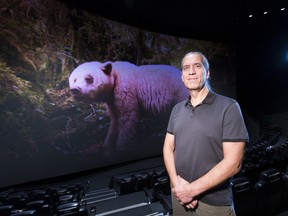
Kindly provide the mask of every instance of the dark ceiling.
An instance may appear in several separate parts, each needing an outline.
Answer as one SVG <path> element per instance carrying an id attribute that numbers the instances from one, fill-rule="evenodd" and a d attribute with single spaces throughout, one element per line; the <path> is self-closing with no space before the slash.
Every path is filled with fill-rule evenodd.
<path id="1" fill-rule="evenodd" d="M 288 28 L 288 0 L 192 0 L 113 0 L 104 0 L 100 1 L 86 0 L 61 0 L 68 4 L 115 21 L 152 31 L 171 35 L 191 38 L 204 40 L 223 41 L 233 41 L 251 37 L 253 35 L 269 36 L 269 35 L 286 33 Z M 286 8 L 282 12 L 281 8 Z M 252 18 L 247 17 L 252 14 Z M 263 14 L 266 10 L 267 14 Z"/>

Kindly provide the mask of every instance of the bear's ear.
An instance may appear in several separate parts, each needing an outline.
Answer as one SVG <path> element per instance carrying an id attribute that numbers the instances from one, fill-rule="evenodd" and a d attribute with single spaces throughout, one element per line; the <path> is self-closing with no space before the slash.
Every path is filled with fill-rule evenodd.
<path id="1" fill-rule="evenodd" d="M 103 63 L 101 67 L 100 68 L 106 75 L 110 75 L 112 71 L 112 62 L 108 61 L 104 63 Z"/>

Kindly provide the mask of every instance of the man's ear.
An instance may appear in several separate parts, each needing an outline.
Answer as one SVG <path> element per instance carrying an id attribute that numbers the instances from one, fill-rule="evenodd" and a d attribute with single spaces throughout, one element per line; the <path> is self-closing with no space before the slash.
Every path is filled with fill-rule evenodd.
<path id="1" fill-rule="evenodd" d="M 206 79 L 209 79 L 210 75 L 210 70 L 207 70 L 206 73 Z"/>

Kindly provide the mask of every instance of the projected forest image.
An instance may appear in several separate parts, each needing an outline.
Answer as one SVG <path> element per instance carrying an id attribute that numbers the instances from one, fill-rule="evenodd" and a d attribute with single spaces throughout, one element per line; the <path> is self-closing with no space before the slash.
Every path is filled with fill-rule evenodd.
<path id="1" fill-rule="evenodd" d="M 187 93 L 181 82 L 181 59 L 188 51 L 201 51 L 209 58 L 211 66 L 212 87 L 218 92 L 234 97 L 235 89 L 234 49 L 228 44 L 182 38 L 161 34 L 130 26 L 100 17 L 55 0 L 34 0 L 30 1 L 2 0 L 0 4 L 0 22 L 1 26 L 0 39 L 0 168 L 5 175 L 1 175 L 0 186 L 1 187 L 54 177 L 158 155 L 162 155 L 162 147 L 170 111 L 176 103 L 187 98 Z"/>

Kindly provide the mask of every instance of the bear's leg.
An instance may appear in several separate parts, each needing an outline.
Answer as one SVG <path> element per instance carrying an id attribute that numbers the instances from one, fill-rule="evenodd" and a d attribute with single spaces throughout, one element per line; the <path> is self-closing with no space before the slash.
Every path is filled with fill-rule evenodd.
<path id="1" fill-rule="evenodd" d="M 123 97 L 124 94 L 119 93 L 114 99 L 106 103 L 108 110 L 110 118 L 110 127 L 107 135 L 105 141 L 104 146 L 109 152 L 116 151 L 122 151 L 129 148 L 133 141 L 136 137 L 137 133 L 137 128 L 139 121 L 140 116 L 138 108 L 137 100 L 134 99 L 137 98 L 133 95 L 127 94 Z"/>
<path id="2" fill-rule="evenodd" d="M 106 154 L 110 154 L 114 152 L 116 148 L 117 144 L 117 142 L 119 134 L 119 127 L 116 119 L 111 118 L 110 126 L 103 145 L 104 150 Z"/>
<path id="3" fill-rule="evenodd" d="M 133 111 L 128 114 L 127 112 L 125 116 L 120 116 L 118 120 L 119 122 L 119 133 L 117 143 L 116 150 L 119 151 L 129 150 L 134 143 L 137 139 L 137 132 L 139 124 L 139 118 L 140 118 L 137 111 Z"/>

